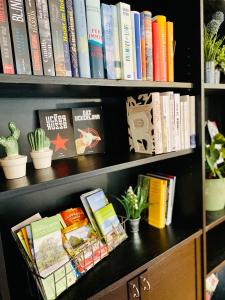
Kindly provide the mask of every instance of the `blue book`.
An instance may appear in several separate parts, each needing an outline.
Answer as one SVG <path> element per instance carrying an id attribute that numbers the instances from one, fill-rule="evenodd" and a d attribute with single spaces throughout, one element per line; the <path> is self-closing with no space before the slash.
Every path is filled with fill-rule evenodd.
<path id="1" fill-rule="evenodd" d="M 135 41 L 135 49 L 136 61 L 137 75 L 137 79 L 142 79 L 142 68 L 141 51 L 141 42 L 140 25 L 140 13 L 135 11 L 134 12 L 134 25 L 135 33 L 134 31 Z"/>
<path id="2" fill-rule="evenodd" d="M 113 30 L 112 15 L 112 11 L 111 6 L 106 4 L 102 4 L 101 7 L 102 26 L 103 34 L 103 38 L 104 58 L 104 65 L 106 76 L 109 79 L 116 79 L 115 66 L 114 46 L 113 41 Z"/>
<path id="3" fill-rule="evenodd" d="M 73 4 L 75 24 L 75 28 L 77 40 L 78 59 L 79 71 L 80 77 L 89 78 L 91 78 L 90 65 L 89 52 L 88 47 L 87 30 L 86 17 L 85 4 L 84 0 L 73 0 Z"/>
<path id="4" fill-rule="evenodd" d="M 88 40 L 89 52 L 90 56 L 91 74 L 93 78 L 104 78 L 103 52 L 102 29 L 101 24 L 100 1 L 101 0 L 86 0 L 86 6 L 87 22 Z"/>

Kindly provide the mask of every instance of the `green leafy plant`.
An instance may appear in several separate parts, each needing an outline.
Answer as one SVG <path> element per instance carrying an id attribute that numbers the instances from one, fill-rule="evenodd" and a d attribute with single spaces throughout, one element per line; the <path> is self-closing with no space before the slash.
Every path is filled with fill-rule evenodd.
<path id="1" fill-rule="evenodd" d="M 42 151 L 46 149 L 49 149 L 50 144 L 50 140 L 49 139 L 46 135 L 44 130 L 42 128 L 38 128 L 33 132 L 31 132 L 27 135 L 29 143 L 31 147 L 32 151 Z"/>
<path id="2" fill-rule="evenodd" d="M 0 139 L 0 145 L 2 145 L 5 149 L 6 153 L 8 157 L 18 155 L 18 150 L 19 152 L 18 145 L 18 141 L 20 134 L 20 130 L 17 128 L 15 123 L 13 122 L 9 122 L 8 127 L 11 133 L 11 135 L 7 137 L 1 136 Z"/>
<path id="3" fill-rule="evenodd" d="M 225 177 L 225 161 L 224 163 L 225 155 L 225 138 L 221 133 L 217 133 L 212 139 L 210 145 L 206 145 L 205 148 L 205 152 L 206 172 L 206 178 L 210 179 L 223 178 Z"/>
<path id="4" fill-rule="evenodd" d="M 224 45 L 220 48 L 219 49 L 217 53 L 216 60 L 216 64 L 221 70 L 225 70 L 225 45 Z"/>

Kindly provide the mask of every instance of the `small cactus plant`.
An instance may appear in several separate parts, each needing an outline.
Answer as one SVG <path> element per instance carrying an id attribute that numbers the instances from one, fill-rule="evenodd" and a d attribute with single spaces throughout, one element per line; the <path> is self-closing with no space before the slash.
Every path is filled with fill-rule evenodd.
<path id="1" fill-rule="evenodd" d="M 18 145 L 18 141 L 20 134 L 20 130 L 17 128 L 15 123 L 13 122 L 9 122 L 8 127 L 11 133 L 11 135 L 7 137 L 1 136 L 0 139 L 0 145 L 2 145 L 5 149 L 8 158 L 9 157 L 19 155 L 18 150 L 19 152 Z"/>
<path id="2" fill-rule="evenodd" d="M 38 128 L 33 132 L 28 133 L 28 140 L 31 147 L 32 151 L 42 151 L 46 149 L 49 149 L 50 145 L 50 141 L 48 137 L 46 136 L 45 132 L 42 128 Z"/>

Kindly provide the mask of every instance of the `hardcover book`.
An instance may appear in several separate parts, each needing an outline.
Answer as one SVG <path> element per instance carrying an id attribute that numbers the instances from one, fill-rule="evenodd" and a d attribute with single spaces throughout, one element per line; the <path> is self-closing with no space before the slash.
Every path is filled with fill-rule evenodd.
<path id="1" fill-rule="evenodd" d="M 0 20 L 0 42 L 1 48 L 0 46 L 2 64 L 3 66 L 3 73 L 6 74 L 13 74 L 15 73 L 14 66 L 12 50 L 10 34 L 8 16 L 7 1 L 5 0 L 0 0 L 0 11 L 1 15 Z"/>
<path id="2" fill-rule="evenodd" d="M 16 68 L 17 74 L 26 74 L 31 75 L 31 68 L 28 41 L 26 25 L 25 14 L 24 9 L 24 5 L 23 1 L 18 1 L 8 0 L 10 19 L 12 35 L 13 45 L 15 58 Z"/>
<path id="3" fill-rule="evenodd" d="M 132 54 L 133 64 L 133 70 L 134 80 L 137 80 L 137 67 L 136 56 L 136 52 L 135 35 L 135 30 L 134 15 L 134 11 L 129 12 L 131 13 L 131 22 L 132 38 L 132 50 L 133 56 Z"/>
<path id="4" fill-rule="evenodd" d="M 73 121 L 74 133 L 75 145 L 76 151 L 78 155 L 82 155 L 98 153 L 103 153 L 105 150 L 105 145 L 103 127 L 103 116 L 101 107 L 89 107 L 85 108 L 73 108 L 72 111 Z"/>
<path id="5" fill-rule="evenodd" d="M 118 22 L 117 8 L 116 5 L 110 5 L 111 7 L 112 13 L 112 17 L 113 35 L 114 55 L 115 63 L 115 67 L 116 79 L 121 79 L 121 63 L 120 50 L 119 39 Z"/>
<path id="6" fill-rule="evenodd" d="M 136 62 L 137 78 L 138 80 L 142 79 L 142 68 L 141 63 L 142 65 L 141 50 L 141 43 L 140 26 L 140 13 L 136 11 L 134 11 L 132 12 L 132 16 L 134 19 L 134 30 L 133 34 L 135 42 L 135 50 L 134 54 L 136 57 Z"/>
<path id="7" fill-rule="evenodd" d="M 44 75 L 56 76 L 55 75 L 55 71 L 53 55 L 52 46 L 52 41 L 51 36 L 49 19 L 48 8 L 47 0 L 36 0 L 37 17 L 38 21 L 40 39 L 42 56 L 43 67 Z"/>
<path id="8" fill-rule="evenodd" d="M 38 113 L 39 117 L 40 125 L 45 131 L 51 142 L 51 149 L 53 149 L 53 159 L 57 159 L 62 158 L 71 157 L 75 156 L 74 138 L 72 122 L 72 117 L 70 109 L 64 109 L 60 110 L 39 110 Z"/>
<path id="9" fill-rule="evenodd" d="M 30 1 L 25 1 L 26 14 L 29 37 L 30 45 L 30 49 L 32 64 L 33 74 L 36 75 L 43 75 L 42 61 L 40 45 L 39 34 L 38 26 L 37 21 L 37 13 L 36 9 L 35 0 L 28 0 Z"/>
<path id="10" fill-rule="evenodd" d="M 146 64 L 146 80 L 154 81 L 153 80 L 153 66 L 152 47 L 152 22 L 151 20 L 152 16 L 151 12 L 147 11 L 145 11 L 140 14 L 142 15 L 143 13 L 144 21 L 145 39 L 145 46 Z"/>
<path id="11" fill-rule="evenodd" d="M 101 19 L 100 4 L 100 0 L 86 0 L 86 6 L 87 22 L 88 42 L 90 59 L 91 71 L 92 78 L 104 78 L 103 52 L 103 45 L 102 32 Z"/>

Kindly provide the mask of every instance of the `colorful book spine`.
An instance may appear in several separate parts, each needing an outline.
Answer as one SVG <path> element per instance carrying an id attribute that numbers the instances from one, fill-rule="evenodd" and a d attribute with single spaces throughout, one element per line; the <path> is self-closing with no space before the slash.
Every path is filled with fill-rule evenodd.
<path id="1" fill-rule="evenodd" d="M 13 74 L 15 73 L 13 59 L 11 42 L 9 26 L 8 15 L 7 3 L 6 0 L 0 0 L 0 34 L 1 56 L 3 67 L 3 73 L 6 74 Z"/>
<path id="2" fill-rule="evenodd" d="M 31 75 L 31 67 L 29 50 L 27 34 L 25 15 L 24 9 L 24 5 L 23 1 L 17 1 L 9 0 L 8 3 L 9 9 L 10 19 L 12 34 L 13 45 L 15 58 L 16 68 L 17 74 L 26 74 Z"/>
<path id="3" fill-rule="evenodd" d="M 142 72 L 141 49 L 141 43 L 140 26 L 140 13 L 135 11 L 133 12 L 134 18 L 134 27 L 135 45 L 135 50 L 136 60 L 137 78 L 138 80 L 142 79 Z"/>
<path id="4" fill-rule="evenodd" d="M 37 17 L 38 21 L 40 40 L 41 46 L 42 58 L 44 74 L 45 75 L 55 76 L 55 71 L 53 55 L 52 46 L 52 42 L 50 28 L 48 9 L 47 0 L 36 0 Z"/>
<path id="5" fill-rule="evenodd" d="M 67 19 L 67 24 L 68 34 L 69 44 L 70 54 L 71 64 L 72 76 L 75 77 L 79 77 L 78 61 L 77 50 L 76 40 L 75 23 L 74 19 L 73 2 L 72 0 L 65 0 L 66 9 Z"/>
<path id="6" fill-rule="evenodd" d="M 91 77 L 90 66 L 89 52 L 88 47 L 87 30 L 86 17 L 85 4 L 84 0 L 73 0 L 73 4 L 75 23 L 75 27 L 77 38 L 77 39 L 78 61 L 80 77 L 89 78 Z"/>
<path id="7" fill-rule="evenodd" d="M 117 6 L 118 18 L 119 31 L 120 45 L 122 68 L 122 79 L 134 80 L 133 71 L 133 65 L 132 40 L 131 19 L 130 9 L 130 5 L 125 3 L 119 2 L 119 3 L 115 5 Z"/>
<path id="8" fill-rule="evenodd" d="M 160 66 L 159 43 L 159 25 L 157 22 L 153 22 L 152 25 L 152 34 L 153 52 L 153 80 L 156 81 L 160 81 Z"/>
<path id="9" fill-rule="evenodd" d="M 114 48 L 113 37 L 112 13 L 111 6 L 106 4 L 102 4 L 101 7 L 102 27 L 103 31 L 104 59 L 104 65 L 106 76 L 109 79 L 116 79 L 115 68 Z"/>
<path id="10" fill-rule="evenodd" d="M 133 57 L 132 55 L 133 61 L 133 65 L 134 79 L 137 80 L 137 72 L 136 55 L 136 51 L 135 34 L 135 28 L 134 17 L 134 13 L 135 12 L 131 11 L 131 22 L 132 34 L 133 32 L 132 37 L 132 49 Z"/>
<path id="11" fill-rule="evenodd" d="M 195 96 L 189 96 L 190 106 L 189 110 L 190 112 L 190 143 L 191 148 L 196 148 L 196 132 L 195 115 Z"/>
<path id="12" fill-rule="evenodd" d="M 112 13 L 113 38 L 114 50 L 114 59 L 115 67 L 116 79 L 121 79 L 121 62 L 120 51 L 119 38 L 118 23 L 117 8 L 115 5 L 111 5 Z"/>
<path id="13" fill-rule="evenodd" d="M 59 2 L 59 6 L 61 14 L 62 25 L 63 39 L 64 57 L 66 73 L 66 77 L 67 76 L 71 77 L 72 76 L 71 65 L 70 54 L 68 37 L 67 28 L 67 24 L 65 8 L 65 4 L 64 0 L 58 0 Z"/>
<path id="14" fill-rule="evenodd" d="M 166 17 L 162 15 L 159 15 L 153 18 L 153 22 L 157 22 L 158 24 L 159 30 L 159 63 L 160 67 L 159 72 L 160 77 L 159 80 L 162 81 L 167 81 L 167 65 L 166 46 Z"/>
<path id="15" fill-rule="evenodd" d="M 166 54 L 167 60 L 167 81 L 172 82 L 174 81 L 174 43 L 173 22 L 166 21 L 166 42 L 167 56 Z"/>
<path id="16" fill-rule="evenodd" d="M 42 61 L 39 37 L 39 32 L 38 28 L 37 19 L 36 9 L 35 0 L 31 0 L 29 1 L 25 1 L 26 14 L 27 18 L 27 22 L 29 37 L 30 45 L 30 49 L 32 64 L 33 74 L 36 75 L 43 75 Z"/>
<path id="17" fill-rule="evenodd" d="M 144 21 L 145 37 L 145 46 L 146 64 L 146 80 L 153 81 L 153 67 L 152 48 L 152 16 L 151 12 L 147 11 L 144 11 L 143 13 L 144 17 Z"/>
<path id="18" fill-rule="evenodd" d="M 101 19 L 100 4 L 100 0 L 86 0 L 86 6 L 87 22 L 88 42 L 90 59 L 91 71 L 92 78 L 104 78 L 103 52 L 103 43 L 102 34 Z"/>
<path id="19" fill-rule="evenodd" d="M 142 12 L 140 15 L 140 26 L 141 42 L 141 50 L 142 66 L 142 80 L 146 80 L 146 54 L 145 37 L 145 32 L 144 19 L 144 15 Z"/>

